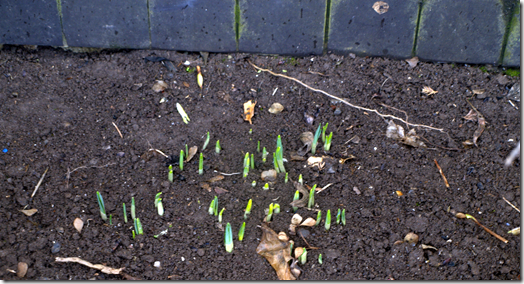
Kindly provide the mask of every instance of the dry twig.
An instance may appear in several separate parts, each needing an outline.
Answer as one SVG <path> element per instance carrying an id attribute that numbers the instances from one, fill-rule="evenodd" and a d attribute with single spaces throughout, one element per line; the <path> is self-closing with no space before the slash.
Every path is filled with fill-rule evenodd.
<path id="1" fill-rule="evenodd" d="M 443 172 L 436 159 L 434 159 L 434 161 L 444 181 L 446 186 L 447 187 L 449 188 L 450 187 L 446 177 L 445 176 Z"/>
<path id="2" fill-rule="evenodd" d="M 65 257 L 67 258 L 56 257 L 55 260 L 57 262 L 69 262 L 78 263 L 91 268 L 99 270 L 103 273 L 108 274 L 121 274 L 123 269 L 125 269 L 124 267 L 122 268 L 117 269 L 113 268 L 100 264 L 93 264 L 87 261 L 81 259 L 77 257 Z"/>
<path id="3" fill-rule="evenodd" d="M 31 196 L 31 198 L 33 198 L 41 184 L 48 170 L 48 169 L 47 167 L 45 171 L 42 175 L 42 176 L 36 186 Z"/>
<path id="4" fill-rule="evenodd" d="M 506 202 L 512 207 L 520 213 L 520 210 L 506 199 L 504 196 L 503 198 L 505 201 Z"/>
<path id="5" fill-rule="evenodd" d="M 457 213 L 455 216 L 462 219 L 465 218 L 473 220 L 476 224 L 483 228 L 484 230 L 498 239 L 504 242 L 504 243 L 508 243 L 508 240 L 507 240 L 489 229 L 483 225 L 472 216 L 473 215 L 461 213 Z"/>
<path id="6" fill-rule="evenodd" d="M 123 136 L 116 124 L 113 122 L 112 123 L 116 129 L 119 134 L 122 139 L 123 137 Z"/>
<path id="7" fill-rule="evenodd" d="M 410 123 L 401 118 L 391 115 L 381 113 L 374 109 L 371 109 L 356 105 L 352 104 L 341 98 L 330 94 L 322 90 L 314 88 L 310 86 L 295 78 L 291 77 L 281 74 L 275 73 L 267 69 L 262 68 L 257 66 L 248 60 L 248 63 L 258 70 L 270 73 L 271 75 L 284 78 L 295 82 L 315 92 L 321 93 L 333 99 L 336 99 L 349 106 L 360 110 L 374 113 L 385 119 L 388 118 L 400 121 L 412 127 L 420 127 L 438 131 L 444 133 L 446 132 L 441 128 L 437 128 L 425 125 L 420 124 L 416 124 Z"/>

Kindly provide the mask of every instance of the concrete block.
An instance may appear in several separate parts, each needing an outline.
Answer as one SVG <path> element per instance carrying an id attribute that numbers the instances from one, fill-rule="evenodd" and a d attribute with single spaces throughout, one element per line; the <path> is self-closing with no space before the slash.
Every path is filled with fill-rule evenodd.
<path id="1" fill-rule="evenodd" d="M 132 48 L 137 49 L 146 48 L 150 48 L 147 0 L 130 0 L 122 1 L 100 0 L 61 0 L 63 30 L 68 46 L 79 47 L 114 48 Z"/>
<path id="2" fill-rule="evenodd" d="M 501 54 L 505 29 L 505 25 L 502 2 L 493 0 L 426 0 L 423 5 L 420 20 L 416 51 L 417 56 L 422 60 L 448 62 L 486 64 L 497 64 Z"/>
<path id="3" fill-rule="evenodd" d="M 375 1 L 371 1 L 351 0 L 347 1 L 339 0 L 332 0 L 328 42 L 327 46 L 328 50 L 336 53 L 343 54 L 354 53 L 358 55 L 380 56 L 384 56 L 396 58 L 410 58 L 412 54 L 417 24 L 419 5 L 419 1 L 415 0 L 385 0 L 388 6 L 387 10 L 383 4 L 378 13 L 373 7 Z"/>
<path id="4" fill-rule="evenodd" d="M 510 30 L 504 55 L 502 65 L 510 67 L 516 67 L 521 66 L 521 44 L 520 31 L 521 31 L 520 27 L 521 23 L 520 14 L 520 5 L 516 5 L 516 10 L 510 22 Z"/>
<path id="5" fill-rule="evenodd" d="M 150 15 L 152 48 L 161 49 L 192 51 L 225 52 L 236 52 L 235 23 L 235 0 L 149 0 L 150 6 Z"/>
<path id="6" fill-rule="evenodd" d="M 239 0 L 240 15 L 239 34 L 239 52 L 245 52 L 301 56 L 311 54 L 322 54 L 323 50 L 325 17 L 326 5 L 326 1 L 276 0 L 253 1 L 251 0 Z"/>
<path id="7" fill-rule="evenodd" d="M 62 35 L 58 10 L 56 0 L 2 0 L 0 3 L 0 44 L 42 45 L 45 46 L 62 46 Z"/>

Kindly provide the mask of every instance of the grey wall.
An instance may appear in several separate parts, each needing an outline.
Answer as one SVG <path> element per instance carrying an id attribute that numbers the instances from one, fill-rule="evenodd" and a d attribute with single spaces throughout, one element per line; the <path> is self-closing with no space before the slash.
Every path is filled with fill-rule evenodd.
<path id="1" fill-rule="evenodd" d="M 383 56 L 402 59 L 416 56 L 427 61 L 520 66 L 520 3 L 515 0 L 389 0 L 379 2 L 371 0 L 153 0 L 0 0 L 0 44 L 13 44 L 107 48 L 164 49 L 184 51 L 241 52 L 299 56 L 323 54 L 329 51 L 339 54 L 352 53 L 369 56 Z"/>

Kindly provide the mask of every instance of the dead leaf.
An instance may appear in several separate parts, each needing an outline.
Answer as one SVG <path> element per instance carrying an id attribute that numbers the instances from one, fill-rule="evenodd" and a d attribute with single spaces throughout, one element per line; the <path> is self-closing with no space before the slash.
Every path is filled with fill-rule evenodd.
<path id="1" fill-rule="evenodd" d="M 257 254 L 258 254 L 266 258 L 266 259 L 276 271 L 279 280 L 297 280 L 291 272 L 288 262 L 293 259 L 290 254 L 290 241 L 285 241 L 279 240 L 278 235 L 270 228 L 263 222 L 261 228 L 263 232 L 262 236 L 261 241 L 256 250 Z"/>
<path id="2" fill-rule="evenodd" d="M 182 81 L 183 86 L 189 88 L 190 87 L 189 83 L 188 83 L 184 81 L 183 83 Z"/>
<path id="3" fill-rule="evenodd" d="M 77 217 L 74 221 L 73 224 L 73 225 L 78 232 L 81 233 L 84 223 L 81 219 Z"/>
<path id="4" fill-rule="evenodd" d="M 477 121 L 477 114 L 474 110 L 470 110 L 466 116 L 464 117 L 463 118 L 470 121 Z"/>
<path id="5" fill-rule="evenodd" d="M 34 208 L 32 209 L 25 210 L 21 210 L 19 211 L 23 213 L 27 216 L 31 216 L 35 214 L 35 212 L 36 214 L 38 210 Z"/>
<path id="6" fill-rule="evenodd" d="M 257 102 L 255 100 L 254 104 L 251 99 L 243 104 L 244 108 L 244 120 L 247 121 L 249 121 L 251 125 L 252 123 L 252 118 L 254 115 L 254 108 Z"/>
<path id="7" fill-rule="evenodd" d="M 403 195 L 403 193 L 401 191 L 397 190 L 396 193 L 399 197 Z"/>
<path id="8" fill-rule="evenodd" d="M 478 139 L 481 135 L 485 129 L 486 121 L 483 116 L 479 113 L 478 122 L 478 126 L 476 130 L 473 135 L 473 141 L 474 145 L 478 147 L 477 142 Z"/>
<path id="9" fill-rule="evenodd" d="M 294 181 L 293 184 L 296 190 L 297 190 L 302 194 L 302 198 L 298 200 L 296 200 L 290 203 L 291 206 L 294 207 L 305 207 L 307 204 L 309 196 L 309 191 L 307 191 L 303 185 L 298 182 Z"/>
<path id="10" fill-rule="evenodd" d="M 214 189 L 215 191 L 218 195 L 229 192 L 229 191 L 223 188 L 219 187 L 215 187 Z"/>
<path id="11" fill-rule="evenodd" d="M 279 232 L 278 236 L 279 240 L 284 241 L 288 241 L 289 239 L 289 238 L 285 232 Z"/>
<path id="12" fill-rule="evenodd" d="M 382 1 L 378 1 L 374 3 L 372 7 L 378 14 L 383 14 L 387 12 L 389 8 L 389 7 L 388 3 Z"/>
<path id="13" fill-rule="evenodd" d="M 432 89 L 432 88 L 428 86 L 424 86 L 422 90 L 422 93 L 429 95 L 427 96 L 432 95 L 437 93 L 439 92 Z"/>
<path id="14" fill-rule="evenodd" d="M 302 217 L 298 214 L 294 214 L 292 217 L 290 227 L 289 225 L 289 230 L 292 235 L 295 235 L 296 233 L 295 229 L 296 229 L 297 225 L 298 227 L 301 221 L 302 221 Z"/>
<path id="15" fill-rule="evenodd" d="M 198 146 L 194 146 L 190 148 L 189 148 L 185 162 L 189 162 L 194 156 L 197 152 L 198 148 Z"/>
<path id="16" fill-rule="evenodd" d="M 486 91 L 483 89 L 472 89 L 472 93 L 476 95 L 478 94 L 482 94 Z"/>
<path id="17" fill-rule="evenodd" d="M 421 244 L 421 248 L 424 249 L 432 249 L 438 251 L 438 249 L 434 247 L 429 245 Z"/>
<path id="18" fill-rule="evenodd" d="M 22 278 L 26 275 L 28 268 L 28 264 L 24 262 L 19 262 L 17 268 L 17 272 L 16 272 L 18 277 Z"/>
<path id="19" fill-rule="evenodd" d="M 419 58 L 418 57 L 414 57 L 410 59 L 406 59 L 405 61 L 409 64 L 410 68 L 415 68 L 419 61 Z"/>
<path id="20" fill-rule="evenodd" d="M 311 149 L 313 140 L 314 138 L 314 134 L 311 132 L 305 132 L 301 133 L 299 138 L 302 143 L 303 143 L 303 147 L 302 147 L 297 151 L 297 155 L 302 156 L 306 155 Z"/>
<path id="21" fill-rule="evenodd" d="M 214 177 L 213 177 L 208 180 L 207 181 L 207 182 L 212 183 L 219 181 L 224 179 L 224 176 L 222 175 L 218 175 Z"/>
<path id="22" fill-rule="evenodd" d="M 152 86 L 153 91 L 158 92 L 156 93 L 163 92 L 168 86 L 168 84 L 161 80 L 157 80 L 153 87 Z"/>
<path id="23" fill-rule="evenodd" d="M 200 187 L 203 187 L 201 188 L 208 190 L 206 191 L 211 192 L 211 189 L 209 184 L 207 183 L 202 182 L 200 183 Z"/>
<path id="24" fill-rule="evenodd" d="M 290 268 L 290 269 L 293 275 L 297 278 L 299 277 L 302 271 L 298 265 L 298 261 L 297 259 L 293 260 Z"/>
<path id="25" fill-rule="evenodd" d="M 300 224 L 300 226 L 306 226 L 311 227 L 316 225 L 316 220 L 311 217 L 308 217 L 305 221 Z"/>
<path id="26" fill-rule="evenodd" d="M 412 147 L 421 147 L 425 148 L 427 146 L 421 141 L 417 139 L 419 138 L 416 134 L 415 129 L 412 129 L 406 134 L 405 135 L 404 130 L 402 126 L 397 125 L 391 120 L 388 124 L 386 135 L 388 138 L 392 138 Z"/>
<path id="27" fill-rule="evenodd" d="M 294 251 L 294 257 L 297 259 L 303 254 L 304 250 L 304 248 L 302 247 L 296 247 Z"/>

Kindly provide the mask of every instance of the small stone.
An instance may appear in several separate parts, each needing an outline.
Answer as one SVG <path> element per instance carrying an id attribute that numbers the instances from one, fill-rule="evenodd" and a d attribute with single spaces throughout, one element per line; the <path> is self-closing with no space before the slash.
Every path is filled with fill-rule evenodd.
<path id="1" fill-rule="evenodd" d="M 64 233 L 64 228 L 63 227 L 59 227 L 55 230 L 57 230 L 57 232 L 61 234 Z"/>
<path id="2" fill-rule="evenodd" d="M 160 268 L 161 264 L 160 261 L 155 261 L 153 266 L 157 268 Z"/>
<path id="3" fill-rule="evenodd" d="M 205 250 L 201 248 L 197 250 L 197 254 L 202 257 L 203 255 L 204 257 L 205 251 Z"/>
<path id="4" fill-rule="evenodd" d="M 61 244 L 57 242 L 55 242 L 52 247 L 51 250 L 52 253 L 55 254 L 59 252 L 60 252 L 61 246 Z"/>
<path id="5" fill-rule="evenodd" d="M 276 170 L 272 169 L 269 169 L 271 170 L 261 172 L 261 176 L 262 180 L 266 181 L 270 181 L 271 182 L 276 180 L 277 175 Z"/>
<path id="6" fill-rule="evenodd" d="M 118 152 L 117 155 L 119 157 L 123 157 L 125 154 L 125 152 Z"/>
<path id="7" fill-rule="evenodd" d="M 310 234 L 309 230 L 308 230 L 304 228 L 300 228 L 298 231 L 299 235 L 300 235 L 305 238 L 307 238 Z"/>
<path id="8" fill-rule="evenodd" d="M 282 104 L 278 103 L 273 103 L 269 109 L 268 111 L 273 114 L 277 114 L 283 111 L 284 107 Z"/>
<path id="9" fill-rule="evenodd" d="M 340 115 L 341 113 L 341 109 L 337 106 L 334 112 L 334 115 Z"/>

